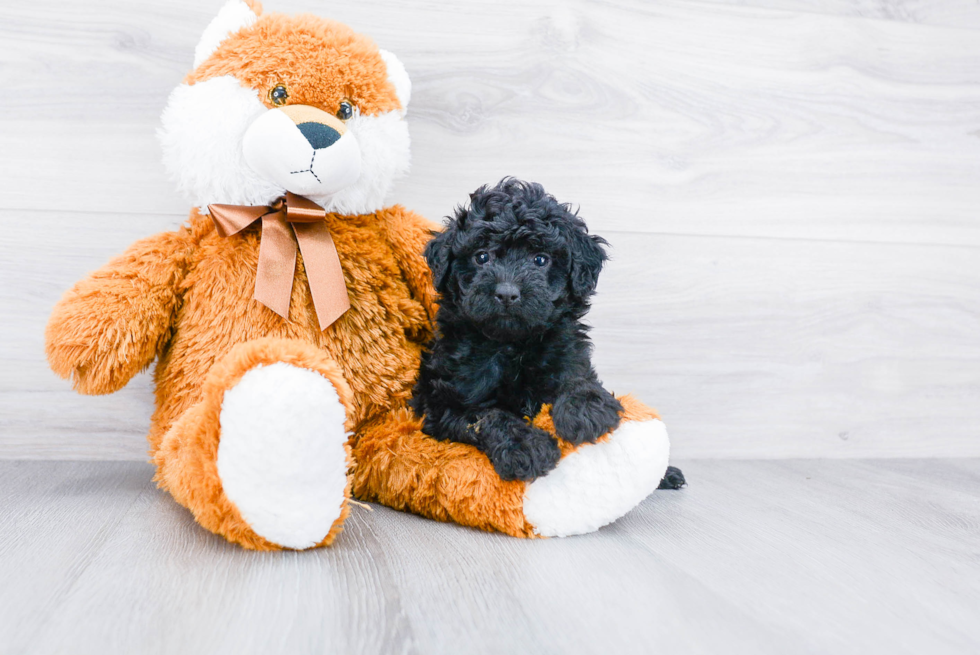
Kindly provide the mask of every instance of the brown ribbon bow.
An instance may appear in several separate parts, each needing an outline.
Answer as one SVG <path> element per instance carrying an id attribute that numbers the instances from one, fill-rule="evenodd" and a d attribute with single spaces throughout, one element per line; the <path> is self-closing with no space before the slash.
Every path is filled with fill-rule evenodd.
<path id="1" fill-rule="evenodd" d="M 261 238 L 254 294 L 253 298 L 287 320 L 296 263 L 297 243 L 302 254 L 317 317 L 321 330 L 325 329 L 340 317 L 350 306 L 346 285 L 338 254 L 325 219 L 326 211 L 306 198 L 287 192 L 286 196 L 279 198 L 270 206 L 252 206 L 212 204 L 207 207 L 219 234 L 224 237 L 236 234 L 261 218 Z"/>

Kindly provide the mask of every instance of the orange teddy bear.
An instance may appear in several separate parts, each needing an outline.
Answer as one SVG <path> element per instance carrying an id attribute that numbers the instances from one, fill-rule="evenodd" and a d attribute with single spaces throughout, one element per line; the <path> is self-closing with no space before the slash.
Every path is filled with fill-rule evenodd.
<path id="1" fill-rule="evenodd" d="M 155 360 L 156 407 L 148 438 L 157 481 L 206 528 L 250 549 L 302 549 L 331 543 L 343 525 L 351 495 L 436 519 L 524 537 L 569 535 L 594 530 L 624 514 L 656 488 L 667 466 L 668 436 L 654 412 L 629 397 L 622 398 L 626 421 L 598 443 L 575 449 L 565 444 L 559 468 L 531 483 L 501 481 L 485 456 L 470 446 L 430 440 L 406 405 L 418 369 L 421 346 L 430 338 L 437 299 L 421 252 L 435 226 L 407 209 L 383 204 L 393 181 L 408 169 L 409 139 L 405 119 L 411 84 L 399 60 L 347 26 L 313 16 L 263 13 L 257 2 L 231 0 L 208 26 L 196 50 L 194 69 L 168 99 L 160 132 L 167 167 L 194 207 L 184 228 L 139 241 L 120 257 L 75 285 L 56 306 L 45 334 L 51 367 L 84 394 L 114 393 Z M 547 410 L 534 421 L 548 430 Z"/>

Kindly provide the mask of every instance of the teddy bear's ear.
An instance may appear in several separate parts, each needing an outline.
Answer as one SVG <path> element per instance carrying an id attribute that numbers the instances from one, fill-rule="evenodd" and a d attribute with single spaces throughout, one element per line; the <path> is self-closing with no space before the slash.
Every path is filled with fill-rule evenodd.
<path id="1" fill-rule="evenodd" d="M 231 0 L 224 5 L 216 16 L 208 25 L 195 49 L 194 68 L 196 68 L 215 52 L 223 40 L 242 29 L 255 23 L 261 11 L 261 5 L 257 2 L 248 2 L 244 0 Z"/>
<path id="2" fill-rule="evenodd" d="M 395 88 L 397 96 L 402 107 L 402 115 L 406 112 L 410 100 L 411 92 L 411 81 L 403 65 L 397 57 L 389 51 L 381 49 L 380 54 L 386 65 L 388 74 L 388 78 Z"/>

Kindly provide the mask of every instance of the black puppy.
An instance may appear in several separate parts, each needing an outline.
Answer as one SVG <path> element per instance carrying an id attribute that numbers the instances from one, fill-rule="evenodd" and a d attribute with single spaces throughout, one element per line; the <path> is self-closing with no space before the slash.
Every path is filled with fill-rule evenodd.
<path id="1" fill-rule="evenodd" d="M 502 480 L 530 480 L 553 469 L 561 458 L 558 443 L 550 434 L 528 424 L 544 403 L 552 404 L 551 414 L 557 434 L 573 444 L 592 442 L 619 425 L 622 405 L 601 386 L 590 360 L 592 346 L 582 322 L 606 257 L 603 238 L 588 233 L 585 223 L 565 204 L 560 204 L 539 185 L 506 178 L 492 188 L 483 186 L 470 196 L 470 206 L 458 208 L 444 230 L 429 243 L 424 253 L 442 301 L 436 318 L 438 333 L 425 352 L 411 407 L 424 419 L 424 431 L 434 438 L 472 444 L 486 453 Z"/>

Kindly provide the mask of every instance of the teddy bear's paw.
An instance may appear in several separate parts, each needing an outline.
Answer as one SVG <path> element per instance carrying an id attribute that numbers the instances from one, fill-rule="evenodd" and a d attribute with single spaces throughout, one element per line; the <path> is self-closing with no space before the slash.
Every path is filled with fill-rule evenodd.
<path id="1" fill-rule="evenodd" d="M 304 549 L 321 543 L 344 514 L 348 496 L 346 411 L 333 384 L 317 372 L 280 362 L 249 370 L 235 386 L 225 392 L 220 414 L 221 431 L 217 457 L 217 467 L 224 491 L 254 532 L 271 542 L 287 548 Z"/>
<path id="2" fill-rule="evenodd" d="M 533 526 L 536 534 L 543 536 L 567 536 L 592 532 L 624 515 L 657 488 L 667 468 L 669 452 L 669 442 L 665 426 L 660 420 L 624 421 L 609 437 L 594 444 L 582 446 L 562 459 L 555 470 L 529 484 L 524 496 L 524 517 Z"/>

